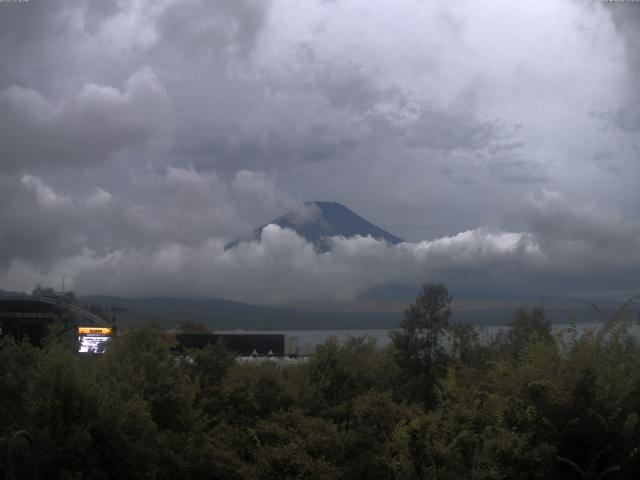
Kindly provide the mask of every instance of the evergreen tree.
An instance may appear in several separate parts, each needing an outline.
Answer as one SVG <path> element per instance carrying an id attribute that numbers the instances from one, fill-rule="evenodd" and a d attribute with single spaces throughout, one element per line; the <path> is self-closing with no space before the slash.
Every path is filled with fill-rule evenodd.
<path id="1" fill-rule="evenodd" d="M 392 332 L 391 338 L 396 350 L 396 360 L 402 372 L 400 380 L 407 399 L 419 401 L 428 406 L 433 406 L 435 399 L 434 389 L 437 378 L 442 371 L 443 365 L 443 351 L 441 345 L 441 339 L 448 326 L 451 315 L 450 305 L 452 298 L 444 284 L 423 284 L 423 291 L 405 312 L 405 317 L 400 325 L 400 329 Z"/>

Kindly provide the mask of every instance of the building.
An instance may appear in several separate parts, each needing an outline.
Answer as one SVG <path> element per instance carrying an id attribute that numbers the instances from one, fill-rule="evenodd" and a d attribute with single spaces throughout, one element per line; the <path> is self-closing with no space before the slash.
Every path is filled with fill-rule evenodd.
<path id="1" fill-rule="evenodd" d="M 175 335 L 178 343 L 178 350 L 183 351 L 189 349 L 199 349 L 222 340 L 227 348 L 239 356 L 298 356 L 299 351 L 296 337 L 289 337 L 284 334 L 274 333 L 184 333 Z"/>
<path id="2" fill-rule="evenodd" d="M 10 335 L 18 340 L 27 339 L 34 345 L 40 345 L 45 337 L 49 334 L 51 326 L 56 322 L 61 323 L 63 330 L 76 329 L 80 323 L 87 323 L 91 325 L 102 325 L 106 323 L 103 319 L 92 313 L 63 301 L 61 297 L 44 297 L 23 294 L 25 295 L 14 295 L 0 296 L 0 336 Z"/>

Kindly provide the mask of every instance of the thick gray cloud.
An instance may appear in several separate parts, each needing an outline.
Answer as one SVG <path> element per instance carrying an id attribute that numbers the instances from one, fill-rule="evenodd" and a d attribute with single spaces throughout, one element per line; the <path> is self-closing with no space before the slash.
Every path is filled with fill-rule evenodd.
<path id="1" fill-rule="evenodd" d="M 640 134 L 640 94 L 640 90 L 632 85 L 636 83 L 633 79 L 640 75 L 640 10 L 636 2 L 604 2 L 603 8 L 610 14 L 612 20 L 624 43 L 624 54 L 627 61 L 627 65 L 631 73 L 629 82 L 631 83 L 630 88 L 625 88 L 623 100 L 617 108 L 596 113 L 594 117 L 604 120 L 606 126 L 614 126 L 627 133 Z"/>
<path id="2" fill-rule="evenodd" d="M 98 187 L 83 194 L 74 194 L 54 189 L 39 177 L 26 174 L 19 177 L 0 177 L 3 186 L 0 207 L 0 261 L 6 267 L 14 258 L 45 268 L 49 267 L 59 259 L 84 252 L 86 246 L 99 256 L 107 255 L 112 251 L 131 248 L 144 254 L 166 245 L 180 245 L 192 247 L 212 238 L 230 239 L 254 226 L 248 218 L 254 221 L 294 207 L 296 203 L 288 196 L 278 190 L 267 175 L 246 171 L 239 171 L 228 181 L 224 181 L 214 174 L 200 174 L 191 169 L 169 167 L 166 171 L 135 177 L 126 191 L 115 194 Z"/>
<path id="3" fill-rule="evenodd" d="M 435 276 L 469 289 L 492 284 L 501 289 L 563 290 L 633 287 L 637 272 L 639 147 L 640 4 L 584 0 L 420 2 L 314 1 L 295 6 L 282 0 L 186 0 L 136 1 L 34 0 L 0 6 L 0 288 L 24 288 L 65 275 L 74 277 L 77 291 L 124 294 L 193 293 L 272 302 L 312 298 L 352 298 L 367 286 L 392 281 L 416 283 Z M 366 239 L 339 240 L 330 256 L 321 256 L 290 232 L 272 230 L 269 243 L 244 245 L 236 252 L 224 252 L 221 245 L 309 199 L 339 201 L 411 243 L 395 249 Z"/>
<path id="4" fill-rule="evenodd" d="M 622 5 L 604 5 L 608 10 L 612 17 L 619 32 L 623 35 L 626 45 L 625 53 L 631 68 L 640 71 L 640 38 L 637 36 L 640 29 L 640 11 L 634 3 L 638 2 L 620 2 Z"/>
<path id="5" fill-rule="evenodd" d="M 208 59 L 218 60 L 227 55 L 238 56 L 248 56 L 257 44 L 259 32 L 264 25 L 270 2 L 262 0 L 221 0 L 214 3 L 203 0 L 186 0 L 169 4 L 158 17 L 157 24 L 160 44 L 156 46 L 161 56 L 167 55 L 166 50 L 170 50 L 172 55 L 179 56 L 189 55 L 209 57 Z"/>
<path id="6" fill-rule="evenodd" d="M 130 249 L 124 249 L 99 260 L 77 277 L 84 288 L 112 293 L 125 289 L 139 295 L 148 295 L 159 292 L 166 294 L 186 288 L 194 295 L 215 294 L 238 300 L 271 303 L 298 301 L 333 301 L 352 300 L 372 286 L 390 283 L 410 284 L 418 279 L 446 279 L 453 288 L 467 288 L 480 283 L 484 289 L 509 289 L 523 292 L 544 291 L 572 282 L 574 291 L 605 287 L 607 283 L 621 289 L 632 289 L 639 279 L 640 255 L 640 223 L 610 217 L 606 213 L 571 206 L 559 193 L 545 192 L 527 200 L 526 218 L 531 232 L 506 232 L 500 229 L 481 227 L 434 240 L 393 246 L 370 238 L 333 238 L 331 252 L 320 253 L 293 232 L 271 225 L 263 231 L 262 240 L 243 243 L 233 250 L 225 250 L 221 242 L 211 241 L 189 248 L 177 244 L 164 246 L 146 255 Z M 615 280 L 621 271 L 628 274 L 627 278 Z"/>
<path id="7" fill-rule="evenodd" d="M 41 167 L 56 169 L 67 167 L 81 168 L 96 162 L 102 162 L 126 147 L 143 143 L 165 127 L 168 122 L 166 93 L 151 70 L 145 67 L 132 76 L 121 89 L 88 83 L 74 96 L 54 103 L 35 90 L 14 85 L 0 92 L 0 141 L 3 146 L 3 171 L 26 170 Z"/>

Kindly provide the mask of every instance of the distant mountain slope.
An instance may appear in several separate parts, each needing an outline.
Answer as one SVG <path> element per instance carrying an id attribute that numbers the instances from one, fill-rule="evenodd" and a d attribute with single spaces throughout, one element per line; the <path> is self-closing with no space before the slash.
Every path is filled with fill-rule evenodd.
<path id="1" fill-rule="evenodd" d="M 93 295 L 78 298 L 78 305 L 96 305 L 103 308 L 116 307 L 126 308 L 128 312 L 118 314 L 119 326 L 134 325 L 150 321 L 158 321 L 166 328 L 174 328 L 186 320 L 196 321 L 214 329 L 277 330 L 322 330 L 396 328 L 403 318 L 406 307 L 415 300 L 415 296 L 404 301 L 356 302 L 352 305 L 338 304 L 311 305 L 292 307 L 266 307 L 213 298 L 206 299 L 157 297 L 132 299 Z M 568 323 L 573 316 L 579 322 L 597 322 L 598 317 L 585 300 L 565 298 L 555 298 L 543 300 L 535 296 L 468 294 L 454 292 L 452 322 L 466 322 L 478 325 L 505 325 L 519 306 L 526 305 L 530 307 L 543 305 L 548 316 L 555 323 Z M 620 306 L 620 302 L 607 301 L 597 303 L 608 315 Z M 633 318 L 638 316 L 638 309 L 634 308 Z"/>
<path id="2" fill-rule="evenodd" d="M 251 236 L 235 240 L 226 245 L 226 249 L 236 247 L 240 242 L 260 239 L 263 230 L 267 225 L 275 224 L 283 228 L 291 229 L 314 245 L 321 251 L 325 251 L 329 249 L 327 238 L 334 236 L 352 237 L 357 236 L 368 236 L 394 244 L 402 243 L 403 240 L 364 219 L 340 203 L 315 201 L 305 203 L 300 209 L 291 211 L 274 220 L 255 229 Z"/>
<path id="3" fill-rule="evenodd" d="M 313 312 L 284 307 L 274 307 L 258 306 L 220 299 L 175 298 L 163 297 L 131 299 L 115 297 L 93 295 L 80 297 L 78 301 L 78 305 L 95 305 L 103 308 L 118 307 L 126 309 L 125 313 L 118 314 L 118 324 L 123 325 L 133 325 L 149 321 L 159 321 L 164 327 L 172 328 L 187 320 L 195 321 L 216 329 L 244 329 L 277 330 L 282 329 L 293 330 L 393 328 L 401 321 L 401 312 Z"/>
<path id="4" fill-rule="evenodd" d="M 0 296 L 8 296 L 25 295 L 25 292 L 12 291 L 4 290 L 0 289 Z"/>

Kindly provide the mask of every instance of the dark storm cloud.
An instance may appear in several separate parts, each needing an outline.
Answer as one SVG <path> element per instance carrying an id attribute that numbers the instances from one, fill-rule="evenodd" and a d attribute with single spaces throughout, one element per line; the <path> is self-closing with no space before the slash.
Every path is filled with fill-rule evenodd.
<path id="1" fill-rule="evenodd" d="M 83 194 L 76 194 L 54 189 L 40 178 L 27 174 L 20 176 L 0 176 L 2 189 L 0 197 L 0 262 L 5 268 L 14 258 L 47 269 L 59 259 L 79 255 L 88 247 L 97 255 L 103 257 L 114 251 L 134 247 L 142 256 L 164 245 L 180 245 L 190 248 L 212 238 L 230 239 L 253 226 L 242 219 L 246 216 L 255 220 L 292 207 L 293 200 L 278 191 L 266 175 L 241 170 L 229 182 L 222 181 L 214 174 L 200 174 L 191 169 L 169 168 L 161 173 L 142 175 L 132 179 L 133 187 L 125 193 L 113 194 L 99 187 Z M 253 215 L 246 214 L 247 210 L 253 210 Z"/>
<path id="2" fill-rule="evenodd" d="M 631 289 L 639 279 L 640 255 L 640 223 L 626 221 L 591 209 L 575 207 L 555 191 L 528 198 L 525 216 L 531 232 L 506 232 L 496 228 L 481 227 L 438 239 L 394 246 L 371 238 L 331 238 L 332 250 L 321 254 L 295 232 L 272 225 L 263 230 L 262 241 L 242 243 L 232 250 L 225 250 L 219 242 L 208 242 L 193 248 L 167 246 L 146 255 L 130 250 L 121 251 L 81 274 L 82 284 L 90 290 L 101 288 L 112 294 L 124 287 L 129 291 L 142 296 L 158 292 L 169 294 L 182 287 L 197 295 L 209 292 L 238 300 L 269 303 L 280 303 L 298 300 L 311 301 L 353 300 L 370 287 L 395 282 L 410 284 L 417 278 L 444 280 L 454 288 L 476 288 L 479 281 L 484 289 L 547 292 L 551 289 L 561 289 L 569 283 L 576 289 L 612 288 Z"/>
<path id="3" fill-rule="evenodd" d="M 593 161 L 602 171 L 613 174 L 621 174 L 621 169 L 616 163 L 615 159 L 615 155 L 612 151 L 608 150 L 604 150 L 595 153 L 591 156 Z"/>
<path id="4" fill-rule="evenodd" d="M 605 1 L 603 6 L 611 15 L 617 28 L 624 37 L 627 47 L 625 51 L 629 63 L 636 71 L 640 71 L 640 37 L 638 33 L 640 30 L 640 8 L 638 8 L 637 2 L 612 2 L 608 5 Z"/>
<path id="5" fill-rule="evenodd" d="M 87 2 L 76 0 L 34 0 L 18 4 L 4 3 L 0 16 L 0 55 L 2 62 L 0 69 L 0 90 L 13 85 L 40 90 L 46 95 L 59 88 L 72 87 L 87 73 L 81 71 L 89 66 L 92 70 L 99 61 L 98 52 L 92 52 L 92 42 L 100 27 L 119 12 L 120 8 L 117 1 L 111 0 L 96 2 Z M 100 53 L 105 59 L 109 59 L 110 53 L 108 48 L 103 48 Z"/>
<path id="6" fill-rule="evenodd" d="M 322 65 L 322 72 L 315 72 L 315 82 L 318 88 L 334 108 L 350 111 L 361 114 L 369 112 L 383 99 L 396 102 L 401 99 L 401 92 L 395 91 L 382 91 L 374 86 L 360 65 Z M 313 56 L 307 59 L 313 64 Z"/>
<path id="7" fill-rule="evenodd" d="M 215 2 L 203 0 L 186 0 L 169 6 L 158 18 L 157 26 L 161 40 L 157 47 L 161 56 L 167 55 L 167 49 L 175 55 L 209 56 L 211 60 L 219 60 L 221 55 L 246 56 L 252 51 L 258 40 L 258 34 L 264 25 L 270 2 L 269 0 L 219 0 Z"/>
<path id="8" fill-rule="evenodd" d="M 639 70 L 638 7 L 559 0 L 543 0 L 530 8 L 508 0 L 489 2 L 370 2 L 362 0 L 293 4 L 280 0 L 43 1 L 33 0 L 18 4 L 0 3 L 0 118 L 0 286 L 25 288 L 63 273 L 77 278 L 77 290 L 122 294 L 187 293 L 279 301 L 314 298 L 353 297 L 375 282 L 412 281 L 440 277 L 454 284 L 484 282 L 483 273 L 495 286 L 547 289 L 550 276 L 587 287 L 598 267 L 602 286 L 629 284 L 629 269 L 637 265 L 637 147 L 639 99 L 635 81 Z M 225 243 L 307 200 L 338 200 L 411 242 L 398 250 L 368 239 L 334 239 L 335 252 L 324 257 L 291 232 L 273 229 L 262 244 L 247 244 L 235 253 L 222 250 Z M 575 205 L 603 205 L 602 211 L 593 215 Z"/>
<path id="9" fill-rule="evenodd" d="M 613 127 L 615 127 L 627 133 L 636 133 L 640 132 L 640 113 L 633 111 L 629 111 L 628 108 L 621 108 L 614 111 L 602 111 L 598 112 L 594 111 L 589 111 L 587 116 L 599 122 L 605 131 Z"/>
<path id="10" fill-rule="evenodd" d="M 0 92 L 0 141 L 3 146 L 3 171 L 26 170 L 45 165 L 53 169 L 68 166 L 81 167 L 104 161 L 117 152 L 127 147 L 143 143 L 165 127 L 167 115 L 167 96 L 154 73 L 150 69 L 144 68 L 132 76 L 121 89 L 95 84 L 86 84 L 75 96 L 59 101 L 51 101 L 34 89 L 12 86 Z"/>
<path id="11" fill-rule="evenodd" d="M 6 146 L 2 169 L 26 169 L 43 165 L 76 167 L 104 161 L 123 150 L 138 146 L 138 156 L 149 154 L 142 149 L 152 140 L 165 134 L 170 126 L 171 97 L 178 99 L 178 113 L 207 94 L 206 88 L 190 89 L 187 77 L 198 77 L 205 85 L 224 73 L 217 64 L 250 53 L 268 10 L 268 2 L 243 1 L 211 2 L 196 1 L 176 2 L 166 7 L 141 3 L 108 2 L 95 6 L 79 1 L 60 1 L 43 4 L 34 0 L 23 8 L 3 7 L 0 50 L 5 67 L 0 73 L 0 100 L 3 114 L 0 120 L 0 141 Z M 172 91 L 165 90 L 163 75 Z M 188 102 L 183 95 L 186 86 Z M 191 120 L 190 128 L 199 122 Z"/>
<path id="12" fill-rule="evenodd" d="M 610 15 L 625 44 L 625 56 L 627 60 L 628 67 L 632 72 L 635 79 L 640 75 L 640 6 L 635 2 L 603 2 L 603 7 Z M 605 121 L 607 125 L 612 125 L 628 133 L 640 133 L 640 89 L 634 88 L 629 91 L 625 104 L 616 109 L 597 113 L 593 116 Z"/>
<path id="13" fill-rule="evenodd" d="M 564 268 L 582 270 L 586 266 L 570 260 L 574 258 L 589 259 L 588 268 L 593 268 L 597 263 L 611 267 L 637 264 L 640 254 L 640 224 L 592 205 L 586 206 L 573 205 L 567 198 L 556 192 L 545 191 L 538 195 L 529 197 L 525 217 L 529 225 L 530 232 L 534 235 L 542 249 L 559 257 L 566 256 Z"/>
<path id="14" fill-rule="evenodd" d="M 0 232 L 0 265 L 6 269 L 14 258 L 27 258 L 35 264 L 47 268 L 53 258 L 69 256 L 73 255 L 82 248 L 83 242 L 73 241 L 74 234 L 65 228 L 71 219 L 67 216 L 52 215 L 39 203 L 35 191 L 31 192 L 29 187 L 38 188 L 37 184 L 28 185 L 16 178 L 0 177 L 1 192 L 1 201 L 2 226 Z M 56 235 L 48 235 L 52 230 Z"/>
<path id="15" fill-rule="evenodd" d="M 179 51 L 180 61 L 201 74 L 189 78 L 171 71 L 162 76 L 173 98 L 182 107 L 171 154 L 202 169 L 238 170 L 243 168 L 269 170 L 322 161 L 343 161 L 356 149 L 378 148 L 380 144 L 403 142 L 403 147 L 426 148 L 440 152 L 477 150 L 500 138 L 504 127 L 493 121 L 481 121 L 462 104 L 458 112 L 438 108 L 437 102 L 416 101 L 395 85 L 378 85 L 360 58 L 326 58 L 307 42 L 295 46 L 290 60 L 278 72 L 268 60 L 278 53 L 255 41 L 261 34 L 250 28 L 249 40 L 238 40 L 233 37 L 244 29 L 220 29 L 220 22 L 225 22 L 225 15 L 213 23 L 202 12 L 209 8 L 197 3 L 198 8 L 180 8 L 179 19 L 188 16 L 196 19 L 193 30 L 174 42 L 174 27 L 163 29 L 153 54 L 159 64 L 164 66 Z M 266 28 L 259 20 L 249 22 L 251 26 Z M 183 28 L 190 22 L 174 21 Z M 239 43 L 248 47 L 241 49 L 233 46 Z M 171 7 L 177 10 L 182 4 Z M 254 7 L 249 13 L 256 14 Z"/>
<path id="16" fill-rule="evenodd" d="M 473 151 L 486 146 L 497 138 L 501 130 L 499 126 L 489 122 L 481 122 L 469 117 L 467 112 L 460 114 L 444 111 L 422 111 L 416 121 L 410 125 L 407 135 L 407 145 L 414 148 L 425 148 L 446 152 L 459 150 Z"/>
<path id="17" fill-rule="evenodd" d="M 249 132 L 241 125 L 223 127 L 204 133 L 192 142 L 187 142 L 183 145 L 176 146 L 175 154 L 179 158 L 190 159 L 190 162 L 204 170 L 216 169 L 226 171 L 234 171 L 240 169 L 261 169 L 268 170 L 302 163 L 319 161 L 344 157 L 350 151 L 358 140 L 351 135 L 347 134 L 336 125 L 329 122 L 301 127 L 291 124 L 289 129 L 284 121 L 275 128 L 267 126 L 262 130 Z M 186 134 L 184 140 L 191 138 L 191 134 Z"/>
<path id="18" fill-rule="evenodd" d="M 640 133 L 640 113 L 635 111 L 631 112 L 626 109 L 621 109 L 613 113 L 609 118 L 612 123 L 623 131 L 630 132 Z"/>
<path id="19" fill-rule="evenodd" d="M 524 185 L 529 185 L 533 187 L 543 184 L 548 178 L 543 174 L 529 161 L 517 157 L 500 157 L 494 158 L 488 164 L 488 169 L 491 174 L 496 180 L 507 184 Z"/>

